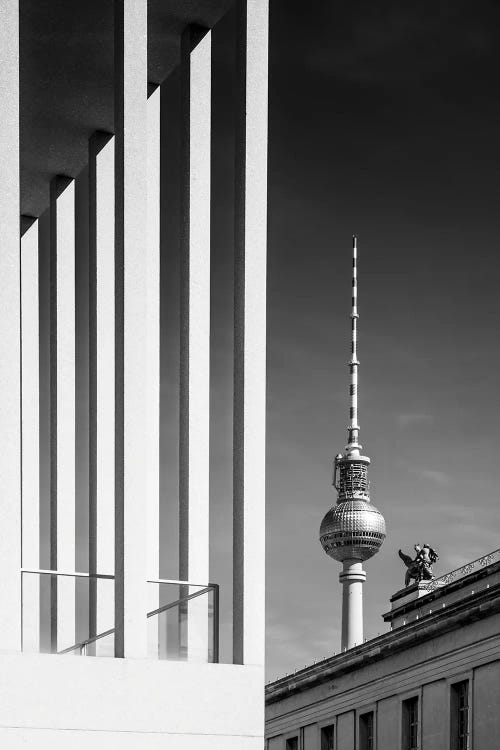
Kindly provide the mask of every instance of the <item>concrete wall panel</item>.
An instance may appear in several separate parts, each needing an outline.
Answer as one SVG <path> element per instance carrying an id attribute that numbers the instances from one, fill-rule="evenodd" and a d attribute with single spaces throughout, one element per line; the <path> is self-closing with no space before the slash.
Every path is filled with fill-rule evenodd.
<path id="1" fill-rule="evenodd" d="M 423 686 L 422 709 L 422 743 L 426 750 L 441 750 L 446 746 L 447 734 L 447 724 L 449 720 L 449 689 L 445 680 L 435 682 Z"/>
<path id="2" fill-rule="evenodd" d="M 2 521 L 0 525 L 0 618 L 1 646 L 4 650 L 21 649 L 21 585 L 19 572 L 21 555 L 21 485 L 20 342 L 20 283 L 19 251 L 20 211 L 19 196 L 20 190 L 19 159 L 19 0 L 4 0 L 0 5 L 0 98 L 2 109 L 0 135 L 0 216 L 1 238 L 0 267 L 0 340 L 2 347 L 0 362 L 0 483 L 2 490 L 0 509 Z"/>
<path id="3" fill-rule="evenodd" d="M 283 736 L 280 735 L 280 736 L 268 739 L 268 746 L 267 750 L 283 750 L 284 746 L 284 740 Z"/>
<path id="4" fill-rule="evenodd" d="M 313 724 L 303 727 L 303 746 L 300 750 L 317 750 L 318 744 L 318 728 L 316 724 Z"/>
<path id="5" fill-rule="evenodd" d="M 264 673 L 262 668 L 217 664 L 201 664 L 160 661 L 64 656 L 41 654 L 16 655 L 0 655 L 0 728 L 62 729 L 69 738 L 68 730 L 96 730 L 91 735 L 98 737 L 97 732 L 118 733 L 123 737 L 132 732 L 259 737 L 262 750 L 264 713 L 262 701 L 262 688 Z"/>
<path id="6" fill-rule="evenodd" d="M 392 748 L 398 748 L 400 744 L 400 740 L 398 732 L 399 724 L 399 702 L 396 696 L 380 701 L 377 708 L 377 747 L 389 750 Z"/>
<path id="7" fill-rule="evenodd" d="M 355 746 L 355 715 L 354 711 L 349 711 L 338 716 L 336 730 L 336 746 L 337 750 L 352 750 Z"/>
<path id="8" fill-rule="evenodd" d="M 478 750 L 497 750 L 500 746 L 500 659 L 489 664 L 477 668 L 474 672 L 473 720 L 473 747 Z"/>
<path id="9" fill-rule="evenodd" d="M 168 750 L 262 750 L 262 738 L 239 736 L 226 737 L 205 734 L 187 735 L 148 733 L 79 731 L 63 732 L 40 729 L 0 729 L 0 745 L 11 750 L 39 750 L 44 747 L 53 750 L 67 750 L 69 742 L 72 750 L 87 750 L 91 747 L 95 750 L 165 750 L 168 746 Z"/>

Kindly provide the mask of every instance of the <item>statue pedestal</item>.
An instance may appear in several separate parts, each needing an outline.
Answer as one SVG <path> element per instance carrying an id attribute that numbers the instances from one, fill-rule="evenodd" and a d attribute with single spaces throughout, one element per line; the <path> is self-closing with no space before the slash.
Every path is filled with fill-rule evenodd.
<path id="1" fill-rule="evenodd" d="M 398 609 L 408 603 L 427 595 L 430 591 L 436 588 L 435 579 L 414 583 L 404 588 L 397 591 L 390 599 L 391 605 L 391 610 Z M 431 588 L 430 584 L 433 584 Z"/>
<path id="2" fill-rule="evenodd" d="M 469 599 L 494 586 L 500 585 L 500 549 L 479 559 L 434 579 L 422 581 L 401 589 L 394 593 L 390 600 L 391 609 L 383 615 L 384 622 L 390 623 L 391 630 L 436 615 L 437 611 L 455 606 L 464 599 Z"/>

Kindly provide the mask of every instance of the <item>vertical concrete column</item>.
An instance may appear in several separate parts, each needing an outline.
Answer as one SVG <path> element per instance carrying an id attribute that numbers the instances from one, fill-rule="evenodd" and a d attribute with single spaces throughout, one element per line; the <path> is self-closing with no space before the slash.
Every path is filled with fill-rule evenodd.
<path id="1" fill-rule="evenodd" d="M 352 648 L 363 643 L 363 593 L 362 588 L 363 584 L 366 579 L 366 573 L 362 568 L 362 562 L 358 560 L 345 560 L 343 563 L 343 570 L 339 575 L 339 580 L 343 587 L 341 648 L 343 650 Z"/>
<path id="2" fill-rule="evenodd" d="M 265 592 L 265 406 L 266 346 L 267 130 L 268 0 L 238 0 L 238 35 L 237 58 L 239 95 L 237 121 L 235 201 L 234 402 L 233 440 L 234 546 L 233 605 L 233 658 L 235 663 L 264 664 Z"/>
<path id="3" fill-rule="evenodd" d="M 160 578 L 159 513 L 159 487 L 160 467 L 159 458 L 160 424 L 159 420 L 160 410 L 160 88 L 159 86 L 148 96 L 147 109 L 148 127 L 147 180 L 147 214 L 148 220 L 146 270 L 147 304 L 147 356 L 146 365 L 147 387 L 147 476 L 146 489 L 148 574 L 148 578 Z M 159 653 L 160 640 L 164 641 L 163 633 L 164 617 L 154 618 L 155 627 L 149 629 L 153 638 L 152 649 L 155 653 Z M 148 584 L 148 612 L 160 606 L 160 586 L 153 584 Z"/>
<path id="4" fill-rule="evenodd" d="M 209 439 L 210 311 L 210 154 L 211 132 L 211 33 L 188 27 L 182 36 L 181 49 L 182 143 L 181 272 L 180 401 L 179 488 L 180 516 L 180 579 L 206 584 L 209 576 Z M 207 598 L 201 597 L 188 604 L 187 657 L 206 661 L 208 646 L 208 615 Z"/>
<path id="5" fill-rule="evenodd" d="M 146 383 L 145 364 L 147 356 L 147 288 L 146 284 L 147 222 L 147 0 L 115 0 L 115 306 L 116 321 L 115 340 L 115 503 L 115 656 L 144 657 L 147 651 L 146 612 L 147 608 L 146 585 L 147 574 L 145 489 L 147 480 L 146 457 L 147 433 Z"/>
<path id="6" fill-rule="evenodd" d="M 40 565 L 40 493 L 39 473 L 40 469 L 39 450 L 39 318 L 38 221 L 34 221 L 21 239 L 21 340 L 22 362 L 22 564 L 24 568 L 38 569 Z M 26 573 L 23 578 L 23 651 L 40 652 L 40 576 Z"/>
<path id="7" fill-rule="evenodd" d="M 92 137 L 89 146 L 89 321 L 90 328 L 89 343 L 89 474 L 89 573 L 114 574 L 115 416 L 115 306 L 114 291 L 115 279 L 114 256 L 114 139 L 107 134 L 99 133 Z M 109 581 L 89 579 L 89 634 L 95 635 L 114 627 L 113 583 Z"/>
<path id="8" fill-rule="evenodd" d="M 63 178 L 53 178 L 50 188 L 50 284 L 51 352 L 50 378 L 51 420 L 51 568 L 69 571 L 75 571 L 75 539 L 75 192 L 74 181 Z M 60 650 L 75 644 L 75 579 L 71 577 L 60 577 L 52 582 L 52 650 Z"/>
<path id="9" fill-rule="evenodd" d="M 4 0 L 0 5 L 0 98 L 2 109 L 2 125 L 0 129 L 0 225 L 1 229 L 0 276 L 0 340 L 2 348 L 0 359 L 0 485 L 2 489 L 0 507 L 2 522 L 0 526 L 0 618 L 1 650 L 19 650 L 21 646 L 21 584 L 20 580 L 21 548 L 21 448 L 20 293 L 20 189 L 19 164 L 19 0 Z"/>

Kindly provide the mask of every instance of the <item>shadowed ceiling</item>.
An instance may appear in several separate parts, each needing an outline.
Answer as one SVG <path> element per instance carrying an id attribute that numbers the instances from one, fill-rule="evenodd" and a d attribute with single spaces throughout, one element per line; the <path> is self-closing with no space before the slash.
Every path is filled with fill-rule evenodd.
<path id="1" fill-rule="evenodd" d="M 61 0 L 20 0 L 20 24 L 21 184 L 21 211 L 24 215 L 38 217 L 48 207 L 49 181 L 56 175 L 76 176 L 87 163 L 88 138 L 97 130 L 113 132 L 113 0 L 87 0 L 80 2 Z M 212 28 L 232 4 L 232 0 L 148 0 L 148 81 L 160 84 L 178 64 L 180 34 L 189 23 Z"/>

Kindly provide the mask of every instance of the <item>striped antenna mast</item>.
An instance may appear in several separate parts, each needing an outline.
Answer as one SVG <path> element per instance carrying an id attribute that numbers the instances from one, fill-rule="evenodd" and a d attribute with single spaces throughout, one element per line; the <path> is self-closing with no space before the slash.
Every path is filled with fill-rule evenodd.
<path id="1" fill-rule="evenodd" d="M 359 316 L 357 309 L 357 237 L 353 234 L 352 257 L 352 288 L 351 311 L 351 358 L 349 362 L 350 376 L 350 405 L 348 433 L 348 443 L 346 447 L 346 455 L 351 456 L 359 456 L 362 447 L 359 443 L 358 406 L 358 374 L 359 362 L 357 356 L 357 324 Z"/>

